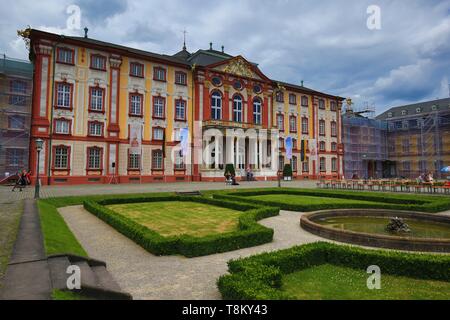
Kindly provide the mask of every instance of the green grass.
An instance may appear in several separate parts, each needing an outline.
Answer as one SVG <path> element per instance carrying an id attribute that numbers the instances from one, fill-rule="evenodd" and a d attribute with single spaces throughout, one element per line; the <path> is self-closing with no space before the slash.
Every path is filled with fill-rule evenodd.
<path id="1" fill-rule="evenodd" d="M 14 202 L 6 203 L 1 204 L 0 217 L 0 290 L 2 286 L 2 281 L 7 268 L 7 264 L 8 264 L 17 233 L 21 215 L 23 211 L 23 201 L 18 201 Z"/>
<path id="2" fill-rule="evenodd" d="M 444 281 L 417 279 L 401 276 L 385 275 L 381 274 L 381 289 L 377 289 L 371 290 L 367 288 L 367 279 L 370 275 L 363 270 L 359 270 L 341 266 L 337 266 L 329 264 L 323 264 L 289 274 L 283 276 L 281 290 L 293 297 L 300 300 L 442 300 L 446 300 L 450 299 L 450 283 Z"/>
<path id="3" fill-rule="evenodd" d="M 163 202 L 151 202 L 124 204 L 109 205 L 108 208 L 148 228 L 157 232 L 163 236 L 189 235 L 195 237 L 201 237 L 209 235 L 235 231 L 238 229 L 238 220 L 242 212 L 226 208 L 193 202 L 179 201 L 165 201 Z"/>
<path id="4" fill-rule="evenodd" d="M 83 295 L 79 293 L 69 291 L 65 291 L 56 289 L 53 291 L 51 296 L 53 300 L 92 300 L 95 298 L 91 298 Z"/>
<path id="5" fill-rule="evenodd" d="M 88 256 L 86 252 L 68 227 L 64 220 L 57 210 L 57 208 L 44 200 L 40 200 L 38 203 L 42 232 L 43 230 L 45 250 L 47 255 L 69 253 L 86 257 Z"/>
<path id="6" fill-rule="evenodd" d="M 266 194 L 268 195 L 250 196 L 246 198 L 251 199 L 258 200 L 264 202 L 279 202 L 291 204 L 301 204 L 316 205 L 349 204 L 353 205 L 358 204 L 375 204 L 378 202 L 370 201 L 356 200 L 336 198 L 328 197 L 308 196 L 287 194 Z"/>

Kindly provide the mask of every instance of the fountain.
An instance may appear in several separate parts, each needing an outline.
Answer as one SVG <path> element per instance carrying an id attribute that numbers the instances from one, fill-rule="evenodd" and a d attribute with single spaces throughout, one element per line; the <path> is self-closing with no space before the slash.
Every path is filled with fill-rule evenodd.
<path id="1" fill-rule="evenodd" d="M 410 233 L 411 231 L 408 224 L 404 222 L 403 218 L 395 217 L 393 219 L 392 217 L 389 223 L 386 227 L 386 230 L 393 233 Z"/>
<path id="2" fill-rule="evenodd" d="M 412 251 L 450 252 L 450 217 L 446 216 L 418 212 L 374 209 L 342 209 L 340 210 L 329 210 L 319 211 L 303 215 L 300 220 L 301 227 L 307 231 L 327 239 L 367 246 L 388 248 Z"/>

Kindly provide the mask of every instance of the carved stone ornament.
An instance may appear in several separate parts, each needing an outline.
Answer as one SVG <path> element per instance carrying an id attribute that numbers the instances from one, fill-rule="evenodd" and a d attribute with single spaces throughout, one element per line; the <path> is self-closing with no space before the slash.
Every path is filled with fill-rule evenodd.
<path id="1" fill-rule="evenodd" d="M 247 64 L 243 59 L 238 57 L 239 58 L 237 58 L 233 60 L 225 67 L 224 72 L 236 75 L 241 76 L 252 78 L 254 74 Z"/>

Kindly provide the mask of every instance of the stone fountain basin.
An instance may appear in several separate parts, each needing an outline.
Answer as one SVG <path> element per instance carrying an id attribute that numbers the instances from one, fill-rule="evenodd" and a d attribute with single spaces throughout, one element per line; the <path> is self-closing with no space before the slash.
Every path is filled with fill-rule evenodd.
<path id="1" fill-rule="evenodd" d="M 396 217 L 427 222 L 436 222 L 446 224 L 450 227 L 450 217 L 440 215 L 417 212 L 395 210 L 373 209 L 333 209 L 318 211 L 303 215 L 300 219 L 300 224 L 303 229 L 309 232 L 324 238 L 341 242 L 355 244 L 364 246 L 385 248 L 401 250 L 429 252 L 450 253 L 450 239 L 430 238 L 420 238 L 391 235 L 384 235 L 372 233 L 357 232 L 348 230 L 343 230 L 324 225 L 317 223 L 320 219 L 342 217 L 383 217 L 387 218 Z"/>

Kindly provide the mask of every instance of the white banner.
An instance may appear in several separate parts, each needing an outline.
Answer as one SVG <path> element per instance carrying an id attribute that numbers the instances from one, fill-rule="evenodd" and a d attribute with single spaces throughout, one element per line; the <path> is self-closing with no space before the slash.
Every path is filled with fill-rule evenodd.
<path id="1" fill-rule="evenodd" d="M 142 125 L 140 124 L 131 124 L 130 127 L 130 153 L 133 154 L 141 154 L 142 136 Z"/>

